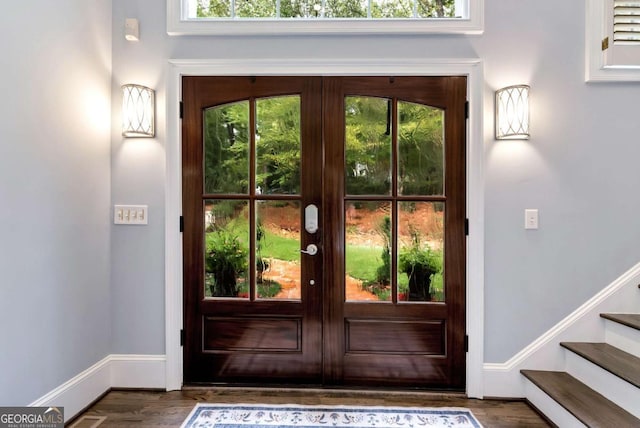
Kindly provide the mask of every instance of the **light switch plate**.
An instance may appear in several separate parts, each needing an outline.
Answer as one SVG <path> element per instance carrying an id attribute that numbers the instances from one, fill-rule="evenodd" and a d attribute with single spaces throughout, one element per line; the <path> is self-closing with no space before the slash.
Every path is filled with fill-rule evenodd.
<path id="1" fill-rule="evenodd" d="M 148 225 L 148 205 L 114 205 L 114 224 L 139 225 Z"/>
<path id="2" fill-rule="evenodd" d="M 538 229 L 539 225 L 538 218 L 538 210 L 536 209 L 525 209 L 525 229 Z"/>

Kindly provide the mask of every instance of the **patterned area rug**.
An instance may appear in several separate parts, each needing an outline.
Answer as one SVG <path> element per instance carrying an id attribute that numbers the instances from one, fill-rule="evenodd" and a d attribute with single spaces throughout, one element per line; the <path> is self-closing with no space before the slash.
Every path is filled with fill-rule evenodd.
<path id="1" fill-rule="evenodd" d="M 227 404 L 197 404 L 183 424 L 181 428 L 244 428 L 273 427 L 284 428 L 297 427 L 306 428 L 329 427 L 372 428 L 417 428 L 421 427 L 436 428 L 482 428 L 481 424 L 476 420 L 470 410 L 462 408 L 429 408 L 326 406 L 279 405 Z"/>

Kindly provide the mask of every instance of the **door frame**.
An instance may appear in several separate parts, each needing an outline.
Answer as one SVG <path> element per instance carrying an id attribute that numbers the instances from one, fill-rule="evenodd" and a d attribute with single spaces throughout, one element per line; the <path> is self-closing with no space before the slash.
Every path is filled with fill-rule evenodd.
<path id="1" fill-rule="evenodd" d="M 177 390 L 182 388 L 183 368 L 182 347 L 180 343 L 180 331 L 183 327 L 182 236 L 179 230 L 179 218 L 182 212 L 181 133 L 181 120 L 179 116 L 182 76 L 319 75 L 342 75 L 346 76 L 369 75 L 397 76 L 406 75 L 425 76 L 460 75 L 467 76 L 467 98 L 469 102 L 469 118 L 467 122 L 466 163 L 467 170 L 466 197 L 470 233 L 467 238 L 466 329 L 469 341 L 466 365 L 466 395 L 471 398 L 483 398 L 484 314 L 484 180 L 483 97 L 484 84 L 483 63 L 481 59 L 418 59 L 400 58 L 386 59 L 302 58 L 276 58 L 272 59 L 247 59 L 213 60 L 183 59 L 169 60 L 167 73 L 165 152 L 166 156 L 165 187 L 165 384 L 166 390 Z"/>

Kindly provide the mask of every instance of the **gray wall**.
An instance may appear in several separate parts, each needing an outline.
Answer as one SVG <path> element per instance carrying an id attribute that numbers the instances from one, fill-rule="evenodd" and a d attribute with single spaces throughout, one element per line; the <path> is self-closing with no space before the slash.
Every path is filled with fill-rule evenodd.
<path id="1" fill-rule="evenodd" d="M 165 354 L 164 255 L 164 198 L 165 162 L 164 141 L 165 129 L 164 82 L 167 65 L 167 39 L 164 1 L 153 0 L 145 2 L 135 1 L 113 1 L 113 99 L 119 101 L 112 104 L 112 204 L 148 205 L 148 226 L 132 226 L 112 225 L 112 283 L 113 315 L 112 319 L 113 337 L 113 354 Z M 142 84 L 157 90 L 156 99 L 156 138 L 124 139 L 121 135 L 121 85 L 127 83 Z M 140 42 L 127 42 L 124 37 L 124 18 L 138 18 L 140 22 Z"/>
<path id="2" fill-rule="evenodd" d="M 485 362 L 504 362 L 640 260 L 640 218 L 637 214 L 640 206 L 637 190 L 640 181 L 637 106 L 640 89 L 638 84 L 596 84 L 584 82 L 585 1 L 528 0 L 524 1 L 492 0 L 486 2 L 486 33 L 475 42 L 479 57 L 486 61 L 486 134 L 485 321 Z M 531 84 L 531 141 L 518 143 L 497 142 L 492 139 L 492 90 L 515 81 Z M 524 231 L 524 208 L 538 208 L 540 212 L 540 230 Z"/>
<path id="3" fill-rule="evenodd" d="M 485 338 L 485 362 L 504 362 L 640 260 L 639 199 L 634 189 L 640 181 L 637 103 L 640 92 L 638 84 L 588 84 L 584 82 L 584 0 L 491 0 L 485 2 L 485 32 L 483 36 L 300 37 L 167 37 L 164 5 L 154 0 L 114 0 L 114 87 L 134 78 L 154 85 L 161 100 L 166 96 L 165 71 L 170 58 L 253 58 L 304 57 L 415 58 L 472 57 L 484 60 L 485 80 L 486 213 Z M 113 227 L 114 338 L 117 352 L 163 353 L 163 259 L 162 252 L 164 172 L 163 168 L 164 120 L 159 120 L 158 146 L 141 156 L 124 153 L 121 138 L 114 134 L 113 189 L 114 199 L 154 203 L 150 215 L 158 219 L 144 231 L 132 235 Z M 493 90 L 514 83 L 531 84 L 532 138 L 527 142 L 496 142 L 493 138 Z M 141 41 L 134 44 L 123 41 L 122 30 L 126 16 L 140 19 Z M 540 209 L 540 230 L 524 231 L 524 208 Z M 130 255 L 129 243 L 138 251 Z M 114 256 L 121 253 L 129 254 L 127 258 Z M 114 103 L 114 114 L 120 107 Z"/>
<path id="4" fill-rule="evenodd" d="M 111 1 L 34 0 L 27 2 L 4 2 L 0 20 L 3 41 L 0 91 L 0 228 L 0 405 L 21 405 L 30 403 L 110 354 L 111 331 L 110 272 L 110 123 L 111 89 Z"/>

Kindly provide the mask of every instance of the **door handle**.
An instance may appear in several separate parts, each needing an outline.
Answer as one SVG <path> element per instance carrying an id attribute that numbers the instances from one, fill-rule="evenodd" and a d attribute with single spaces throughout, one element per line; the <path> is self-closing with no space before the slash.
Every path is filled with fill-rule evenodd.
<path id="1" fill-rule="evenodd" d="M 301 253 L 313 256 L 317 254 L 318 253 L 318 249 L 317 245 L 313 244 L 309 244 L 306 248 L 306 251 L 305 249 L 301 249 L 300 251 Z"/>

